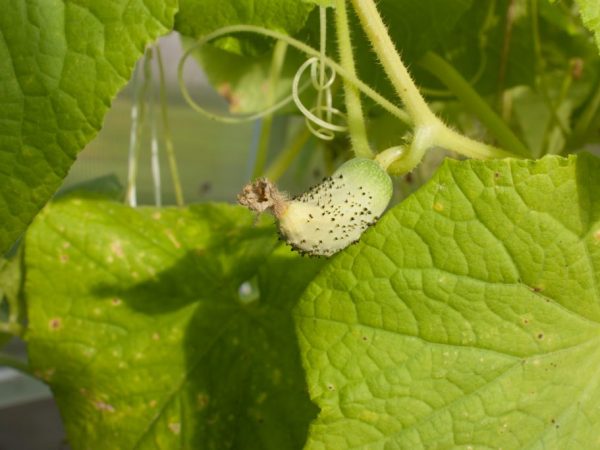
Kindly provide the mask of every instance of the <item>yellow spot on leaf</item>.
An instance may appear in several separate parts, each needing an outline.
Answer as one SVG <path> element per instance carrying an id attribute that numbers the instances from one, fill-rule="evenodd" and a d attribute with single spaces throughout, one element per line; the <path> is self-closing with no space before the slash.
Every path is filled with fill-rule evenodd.
<path id="1" fill-rule="evenodd" d="M 101 401 L 94 401 L 93 404 L 95 408 L 101 411 L 111 412 L 111 413 L 115 411 L 115 408 L 111 405 L 105 402 Z"/>
<path id="2" fill-rule="evenodd" d="M 124 253 L 121 242 L 117 240 L 117 241 L 112 242 L 110 246 L 112 253 L 119 258 L 123 258 L 124 257 Z"/>

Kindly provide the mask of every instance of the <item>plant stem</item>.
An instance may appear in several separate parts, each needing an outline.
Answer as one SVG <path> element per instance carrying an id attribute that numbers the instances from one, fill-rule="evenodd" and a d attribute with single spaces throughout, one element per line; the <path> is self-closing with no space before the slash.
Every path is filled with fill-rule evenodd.
<path id="1" fill-rule="evenodd" d="M 497 89 L 498 95 L 498 104 L 499 104 L 502 117 L 507 121 L 510 117 L 510 110 L 507 106 L 510 102 L 510 94 L 506 97 L 504 90 L 505 83 L 512 38 L 512 34 L 514 25 L 516 11 L 515 10 L 516 7 L 515 0 L 509 0 L 506 13 L 506 18 L 500 64 Z"/>
<path id="2" fill-rule="evenodd" d="M 415 136 L 409 150 L 403 155 L 399 161 L 406 161 L 405 168 L 414 168 L 420 161 L 425 152 L 432 147 L 439 146 L 469 157 L 482 159 L 515 156 L 498 148 L 475 141 L 447 127 L 430 109 L 410 76 L 399 55 L 378 12 L 373 0 L 351 0 L 358 15 L 364 30 L 372 44 L 376 54 L 390 80 L 398 93 L 415 125 Z M 396 167 L 392 162 L 391 171 Z"/>
<path id="3" fill-rule="evenodd" d="M 276 182 L 285 172 L 303 148 L 311 135 L 310 131 L 307 127 L 303 126 L 286 148 L 278 154 L 277 158 L 276 158 L 265 172 L 265 177 L 274 182 Z"/>
<path id="4" fill-rule="evenodd" d="M 325 6 L 319 6 L 319 23 L 320 27 L 319 36 L 319 63 L 318 68 L 319 72 L 318 77 L 318 88 L 316 105 L 320 108 L 316 112 L 319 119 L 322 119 L 322 111 L 320 107 L 323 103 L 323 97 L 326 91 L 324 87 L 326 75 L 326 67 L 325 63 L 327 38 L 327 11 Z M 328 117 L 328 122 L 330 122 L 332 118 Z"/>
<path id="5" fill-rule="evenodd" d="M 168 108 L 167 91 L 162 57 L 160 47 L 156 45 L 156 52 L 158 61 L 160 85 L 160 96 L 163 127 L 165 142 L 165 147 L 170 169 L 173 186 L 175 194 L 176 203 L 179 207 L 184 205 L 184 197 L 177 164 L 168 114 Z"/>
<path id="6" fill-rule="evenodd" d="M 435 53 L 429 52 L 419 61 L 419 65 L 435 76 L 451 90 L 464 104 L 469 110 L 475 114 L 504 147 L 508 148 L 522 156 L 526 156 L 530 154 L 528 149 L 505 123 L 460 74 L 456 69 Z"/>
<path id="7" fill-rule="evenodd" d="M 476 159 L 505 158 L 515 157 L 515 154 L 490 145 L 485 144 L 467 137 L 445 126 L 438 129 L 432 142 L 438 146 L 454 151 L 468 157 Z"/>
<path id="8" fill-rule="evenodd" d="M 137 164 L 139 149 L 139 137 L 141 133 L 139 132 L 141 125 L 140 108 L 143 103 L 140 85 L 140 62 L 135 69 L 132 82 L 134 91 L 131 112 L 131 119 L 130 134 L 128 154 L 128 170 L 126 194 L 126 202 L 129 206 L 133 207 L 137 206 L 137 192 L 136 188 L 137 168 Z"/>
<path id="9" fill-rule="evenodd" d="M 343 81 L 348 122 L 348 126 L 353 150 L 356 156 L 369 158 L 373 156 L 368 140 L 359 91 L 349 80 L 345 79 Z M 338 47 L 341 65 L 346 71 L 354 77 L 356 77 L 356 72 L 349 27 L 348 16 L 346 8 L 346 0 L 337 0 L 336 5 L 336 24 Z"/>
<path id="10" fill-rule="evenodd" d="M 600 107 L 600 78 L 599 78 L 592 97 L 590 101 L 589 101 L 577 122 L 572 134 L 570 145 L 572 147 L 577 147 L 582 144 L 587 134 L 589 133 L 592 122 L 596 116 Z"/>
<path id="11" fill-rule="evenodd" d="M 564 98 L 560 98 L 556 103 L 552 101 L 548 84 L 544 76 L 546 69 L 545 60 L 542 53 L 539 24 L 539 15 L 538 0 L 530 0 L 529 6 L 530 10 L 532 39 L 536 61 L 536 67 L 538 75 L 536 78 L 536 86 L 551 115 L 551 120 L 546 125 L 543 136 L 542 151 L 549 148 L 548 144 L 550 136 L 555 124 L 558 126 L 563 136 L 568 136 L 569 131 L 560 118 L 557 109 L 557 105 L 560 105 Z M 566 77 L 571 76 L 569 70 Z M 561 89 L 561 96 L 563 92 L 567 92 Z M 536 155 L 537 158 L 542 155 Z"/>
<path id="12" fill-rule="evenodd" d="M 577 125 L 575 128 L 575 134 L 584 134 L 588 131 L 597 112 L 600 107 L 600 81 L 599 79 L 594 95 L 581 114 L 581 118 L 577 121 Z"/>
<path id="13" fill-rule="evenodd" d="M 386 73 L 408 112 L 416 127 L 433 122 L 438 120 L 428 106 L 412 79 L 401 59 L 382 19 L 378 12 L 374 0 L 352 0 L 355 10 L 379 60 L 382 64 Z"/>
<path id="14" fill-rule="evenodd" d="M 150 164 L 154 197 L 154 204 L 157 208 L 162 206 L 162 186 L 160 150 L 158 135 L 158 126 L 156 114 L 156 90 L 154 87 L 150 90 L 149 101 L 149 112 L 150 134 Z M 148 65 L 148 71 L 152 70 L 151 65 Z M 156 45 L 154 51 L 158 48 Z"/>
<path id="15" fill-rule="evenodd" d="M 279 40 L 275 45 L 273 53 L 269 75 L 267 98 L 267 106 L 271 107 L 275 102 L 276 87 L 280 78 L 287 51 L 287 43 Z M 253 179 L 259 178 L 263 173 L 266 163 L 268 153 L 274 114 L 272 112 L 263 118 L 261 125 L 261 129 L 255 163 L 252 175 Z"/>
<path id="16" fill-rule="evenodd" d="M 28 364 L 21 360 L 5 354 L 0 352 L 0 366 L 4 366 L 12 368 L 21 372 L 25 374 L 34 377 Z"/>

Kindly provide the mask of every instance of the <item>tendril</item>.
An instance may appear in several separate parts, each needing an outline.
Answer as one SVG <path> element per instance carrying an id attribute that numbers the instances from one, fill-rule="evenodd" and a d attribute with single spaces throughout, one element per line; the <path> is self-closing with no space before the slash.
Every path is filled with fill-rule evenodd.
<path id="1" fill-rule="evenodd" d="M 332 119 L 336 116 L 344 122 L 347 122 L 346 115 L 338 109 L 333 106 L 333 97 L 332 90 L 336 77 L 336 72 L 326 61 L 327 22 L 326 7 L 320 6 L 320 42 L 319 55 L 310 58 L 301 65 L 294 77 L 292 87 L 292 94 L 294 102 L 305 118 L 306 124 L 311 133 L 320 139 L 329 141 L 334 139 L 336 132 L 344 132 L 348 130 L 347 126 L 334 124 Z M 317 98 L 316 105 L 309 109 L 302 102 L 299 95 L 299 83 L 306 69 L 310 67 L 310 78 L 312 86 L 317 92 Z"/>
<path id="2" fill-rule="evenodd" d="M 239 124 L 254 121 L 265 117 L 281 109 L 293 101 L 293 93 L 287 96 L 274 103 L 269 107 L 261 111 L 247 115 L 237 116 L 230 116 L 214 113 L 209 111 L 195 101 L 192 97 L 183 79 L 183 69 L 189 57 L 204 45 L 213 40 L 229 33 L 228 28 L 223 28 L 209 34 L 195 42 L 183 55 L 179 63 L 178 70 L 179 85 L 182 95 L 188 104 L 197 112 L 209 119 L 230 124 Z M 298 87 L 298 92 L 302 92 L 307 89 L 310 83 L 306 81 L 303 85 Z"/>
<path id="3" fill-rule="evenodd" d="M 334 115 L 345 120 L 345 114 L 333 106 L 331 87 L 335 80 L 335 71 L 330 68 L 330 75 L 323 80 L 320 80 L 318 75 L 319 67 L 321 63 L 317 57 L 312 57 L 303 63 L 295 74 L 292 85 L 292 94 L 294 102 L 298 108 L 305 117 L 307 126 L 314 135 L 323 140 L 332 140 L 335 136 L 335 132 L 345 132 L 348 128 L 343 125 L 337 125 L 332 122 Z M 305 106 L 300 99 L 299 92 L 300 81 L 304 73 L 310 66 L 311 84 L 322 93 L 321 105 L 318 103 L 310 109 Z"/>
<path id="4" fill-rule="evenodd" d="M 233 33 L 254 33 L 270 37 L 277 40 L 281 40 L 302 52 L 325 62 L 331 71 L 341 76 L 350 82 L 365 95 L 404 123 L 411 124 L 411 120 L 405 111 L 398 107 L 359 79 L 346 71 L 337 63 L 329 57 L 323 57 L 318 51 L 302 42 L 287 35 L 258 26 L 248 25 L 235 25 L 222 28 L 199 39 L 183 54 L 178 66 L 178 81 L 182 95 L 190 107 L 207 118 L 225 123 L 237 124 L 259 119 L 276 111 L 294 101 L 294 93 L 282 99 L 266 110 L 240 117 L 225 116 L 209 112 L 195 101 L 191 96 L 183 78 L 183 69 L 189 57 L 202 46 L 215 39 Z M 296 94 L 298 95 L 310 86 L 312 80 L 297 86 Z M 333 116 L 341 114 L 340 110 L 336 112 L 330 109 Z"/>

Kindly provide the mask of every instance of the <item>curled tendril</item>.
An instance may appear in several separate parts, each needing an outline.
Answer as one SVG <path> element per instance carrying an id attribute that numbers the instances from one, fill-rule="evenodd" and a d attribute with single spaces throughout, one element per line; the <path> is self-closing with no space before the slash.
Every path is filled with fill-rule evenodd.
<path id="1" fill-rule="evenodd" d="M 336 71 L 327 64 L 326 46 L 327 42 L 327 12 L 326 7 L 320 5 L 319 10 L 320 36 L 319 56 L 310 58 L 299 68 L 294 79 L 292 90 L 294 101 L 299 110 L 303 113 L 307 127 L 313 135 L 323 140 L 333 140 L 336 132 L 346 132 L 348 127 L 332 123 L 334 115 L 347 122 L 346 116 L 339 110 L 333 107 L 332 87 L 336 77 Z M 301 101 L 297 91 L 300 78 L 309 66 L 312 85 L 317 91 L 317 98 L 316 105 L 310 109 L 305 108 Z"/>
<path id="2" fill-rule="evenodd" d="M 185 99 L 194 110 L 211 119 L 227 123 L 241 123 L 255 120 L 269 115 L 293 101 L 305 117 L 306 125 L 313 135 L 323 140 L 333 140 L 336 132 L 344 132 L 348 130 L 346 126 L 333 123 L 334 117 L 341 121 L 346 122 L 346 115 L 341 111 L 333 106 L 332 88 L 336 79 L 336 70 L 328 64 L 325 50 L 326 40 L 326 19 L 325 8 L 321 6 L 321 41 L 319 57 L 313 56 L 303 63 L 296 72 L 292 84 L 292 93 L 265 110 L 240 117 L 224 116 L 211 113 L 192 99 L 182 78 L 182 74 L 185 63 L 192 53 L 211 40 L 223 35 L 221 30 L 208 35 L 198 41 L 184 53 L 179 65 L 179 76 L 181 92 Z M 311 84 L 318 94 L 316 105 L 311 108 L 305 106 L 300 98 L 300 94 Z M 300 84 L 303 74 L 310 67 L 310 81 Z"/>
<path id="3" fill-rule="evenodd" d="M 209 111 L 195 101 L 192 97 L 183 79 L 183 70 L 188 59 L 194 52 L 212 40 L 230 33 L 227 28 L 223 28 L 203 37 L 194 43 L 183 55 L 179 63 L 178 70 L 179 85 L 182 95 L 186 101 L 195 111 L 212 120 L 230 124 L 237 124 L 255 121 L 271 114 L 284 107 L 293 101 L 293 93 L 279 100 L 269 107 L 259 112 L 241 116 L 229 116 L 213 113 Z M 310 82 L 308 81 L 297 88 L 299 94 L 310 86 Z"/>
<path id="4" fill-rule="evenodd" d="M 295 75 L 292 84 L 292 94 L 294 102 L 298 108 L 305 117 L 307 126 L 312 133 L 319 138 L 325 140 L 332 140 L 335 136 L 335 132 L 345 132 L 348 128 L 343 125 L 339 125 L 332 123 L 334 115 L 345 121 L 346 117 L 345 114 L 333 106 L 332 95 L 331 88 L 335 82 L 336 74 L 334 70 L 325 66 L 325 71 L 330 73 L 324 77 L 319 77 L 320 64 L 324 64 L 316 57 L 311 57 L 302 64 Z M 299 95 L 301 78 L 309 67 L 311 83 L 321 94 L 321 102 L 309 109 L 302 102 Z"/>
<path id="5" fill-rule="evenodd" d="M 282 40 L 302 52 L 327 64 L 331 71 L 345 78 L 358 88 L 362 93 L 403 122 L 411 125 L 411 120 L 407 113 L 385 98 L 355 76 L 347 72 L 333 60 L 320 54 L 319 51 L 287 35 L 262 27 L 250 25 L 234 25 L 222 28 L 199 39 L 187 50 L 179 61 L 178 70 L 178 82 L 182 95 L 191 108 L 210 119 L 233 124 L 248 122 L 267 116 L 295 100 L 293 93 L 282 99 L 266 110 L 240 117 L 225 116 L 209 112 L 195 101 L 191 96 L 183 78 L 184 67 L 189 57 L 202 46 L 215 39 L 234 33 L 255 33 L 278 40 Z M 310 86 L 311 80 L 297 87 L 297 96 Z M 329 110 L 334 117 L 343 114 L 339 111 L 334 112 L 331 107 Z"/>

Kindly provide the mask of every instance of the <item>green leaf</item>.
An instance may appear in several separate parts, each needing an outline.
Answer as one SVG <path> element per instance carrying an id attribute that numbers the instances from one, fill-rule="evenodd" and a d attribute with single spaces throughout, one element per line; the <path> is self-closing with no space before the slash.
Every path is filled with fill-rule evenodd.
<path id="1" fill-rule="evenodd" d="M 240 207 L 206 204 L 183 209 L 133 209 L 107 201 L 74 198 L 53 203 L 40 214 L 28 232 L 26 241 L 27 291 L 30 325 L 28 336 L 31 365 L 36 374 L 47 381 L 55 394 L 73 448 L 115 449 L 236 448 L 281 449 L 300 448 L 304 442 L 309 421 L 315 416 L 314 406 L 309 402 L 293 328 L 291 308 L 321 265 L 320 261 L 303 259 L 283 248 L 273 251 L 278 244 L 272 226 L 254 226 L 255 216 Z"/>
<path id="2" fill-rule="evenodd" d="M 141 55 L 145 46 L 172 27 L 177 0 L 123 0 L 104 2 L 89 0 L 65 1 L 53 0 L 26 0 L 20 1 L 0 0 L 0 164 L 0 254 L 7 250 L 60 185 L 78 153 L 96 134 L 101 127 L 103 118 L 114 96 L 130 77 L 134 64 Z"/>
<path id="3" fill-rule="evenodd" d="M 538 161 L 515 160 L 446 162 L 427 185 L 389 212 L 360 242 L 335 258 L 309 286 L 295 312 L 302 356 L 307 373 L 311 397 L 322 410 L 311 426 L 307 448 L 389 448 L 404 449 L 445 448 L 534 448 L 575 449 L 597 447 L 600 422 L 600 389 L 597 381 L 600 373 L 600 160 L 585 154 L 568 158 L 548 157 Z"/>

